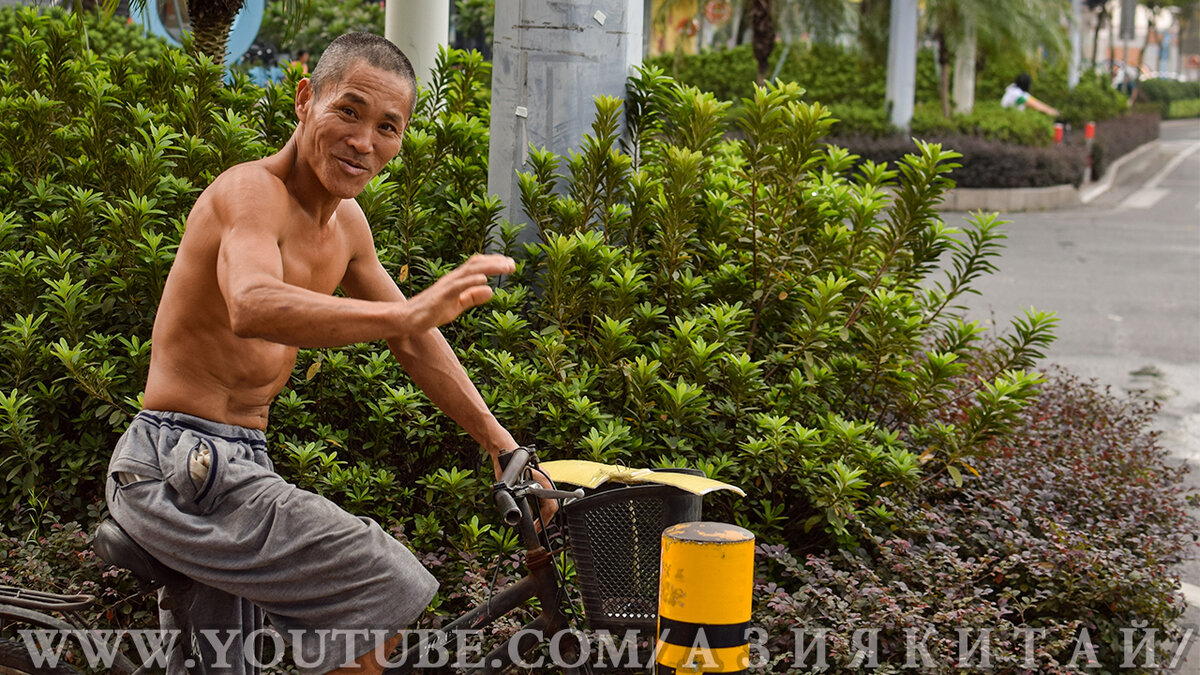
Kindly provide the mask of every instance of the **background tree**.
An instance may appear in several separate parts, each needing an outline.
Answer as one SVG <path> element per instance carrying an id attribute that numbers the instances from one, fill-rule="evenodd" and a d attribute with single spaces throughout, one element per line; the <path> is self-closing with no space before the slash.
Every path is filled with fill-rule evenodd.
<path id="1" fill-rule="evenodd" d="M 770 58 L 780 37 L 788 42 L 805 33 L 817 41 L 831 41 L 847 26 L 849 14 L 849 6 L 846 0 L 744 0 L 733 14 L 739 16 L 734 41 L 740 45 L 745 32 L 749 30 L 752 48 L 757 66 L 757 82 L 761 84 L 765 82 L 770 72 Z M 666 16 L 680 4 L 680 0 L 664 0 L 657 12 L 658 21 L 665 22 Z"/>
<path id="2" fill-rule="evenodd" d="M 308 6 L 304 9 L 305 19 L 299 26 L 295 25 L 296 8 L 291 0 L 270 0 L 267 4 L 257 41 L 273 48 L 277 54 L 284 53 L 294 54 L 300 49 L 307 49 L 310 54 L 309 70 L 315 67 L 328 44 L 345 32 L 356 31 L 384 35 L 385 10 L 378 1 L 306 0 Z"/>
<path id="3" fill-rule="evenodd" d="M 935 43 L 939 66 L 939 93 L 943 115 L 949 117 L 952 110 L 952 100 L 950 91 L 955 59 L 960 49 L 968 49 L 969 68 L 959 69 L 973 74 L 974 55 L 976 47 L 971 36 L 977 34 L 979 39 L 998 51 L 1029 50 L 1044 47 L 1054 54 L 1065 53 L 1066 40 L 1061 20 L 1070 6 L 1065 0 L 1008 0 L 1002 3 L 991 0 L 928 0 L 925 5 L 926 31 Z M 977 26 L 985 26 L 986 30 L 976 33 Z"/>
<path id="4" fill-rule="evenodd" d="M 1158 34 L 1157 22 L 1161 11 L 1173 8 L 1181 9 L 1199 4 L 1196 0 L 1142 0 L 1141 4 L 1148 10 L 1147 17 L 1147 31 L 1138 55 L 1137 65 L 1139 72 L 1144 63 L 1145 54 L 1152 37 Z M 1161 35 L 1159 39 L 1161 44 Z"/>

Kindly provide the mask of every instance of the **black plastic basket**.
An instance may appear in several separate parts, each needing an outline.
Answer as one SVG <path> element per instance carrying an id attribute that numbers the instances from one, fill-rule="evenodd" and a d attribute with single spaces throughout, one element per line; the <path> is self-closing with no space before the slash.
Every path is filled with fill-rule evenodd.
<path id="1" fill-rule="evenodd" d="M 656 628 L 662 531 L 673 524 L 701 520 L 702 502 L 701 497 L 670 486 L 647 484 L 643 485 L 606 485 L 565 507 L 566 523 L 580 591 L 588 624 L 594 630 L 652 629 Z"/>

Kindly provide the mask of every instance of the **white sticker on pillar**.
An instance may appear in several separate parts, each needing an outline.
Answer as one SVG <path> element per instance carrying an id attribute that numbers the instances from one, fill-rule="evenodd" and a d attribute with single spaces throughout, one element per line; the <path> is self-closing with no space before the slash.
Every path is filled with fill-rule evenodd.
<path id="1" fill-rule="evenodd" d="M 528 118 L 528 109 L 524 106 L 517 106 L 515 109 L 515 116 L 522 118 Z"/>
<path id="2" fill-rule="evenodd" d="M 593 16 L 594 20 L 599 24 L 603 26 L 607 18 L 605 14 L 601 11 L 597 10 Z"/>

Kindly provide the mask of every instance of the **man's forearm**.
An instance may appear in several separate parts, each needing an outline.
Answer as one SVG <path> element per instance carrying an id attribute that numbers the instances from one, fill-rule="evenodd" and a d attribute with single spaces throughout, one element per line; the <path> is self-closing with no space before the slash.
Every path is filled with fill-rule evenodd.
<path id="1" fill-rule="evenodd" d="M 498 453 L 515 448 L 517 444 L 507 430 L 495 419 L 475 386 L 467 375 L 454 352 L 438 330 L 431 330 L 419 335 L 389 340 L 389 347 L 418 387 L 423 390 L 433 403 L 457 423 L 495 459 Z"/>
<path id="2" fill-rule="evenodd" d="M 301 348 L 326 348 L 395 337 L 404 329 L 403 308 L 397 303 L 354 299 L 330 296 L 282 283 L 249 288 L 229 301 L 231 328 L 238 337 L 257 338 Z"/>

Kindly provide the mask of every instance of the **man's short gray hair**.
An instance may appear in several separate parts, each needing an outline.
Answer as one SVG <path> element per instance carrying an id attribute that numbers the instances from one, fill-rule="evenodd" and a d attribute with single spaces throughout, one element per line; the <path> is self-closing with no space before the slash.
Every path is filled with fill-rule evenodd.
<path id="1" fill-rule="evenodd" d="M 311 76 L 311 85 L 315 94 L 319 97 L 326 83 L 339 81 L 345 77 L 348 71 L 360 60 L 371 66 L 400 76 L 409 86 L 413 98 L 412 103 L 415 108 L 417 93 L 415 73 L 412 64 L 403 52 L 395 45 L 383 37 L 375 34 L 359 32 L 352 32 L 341 35 L 327 46 Z"/>

